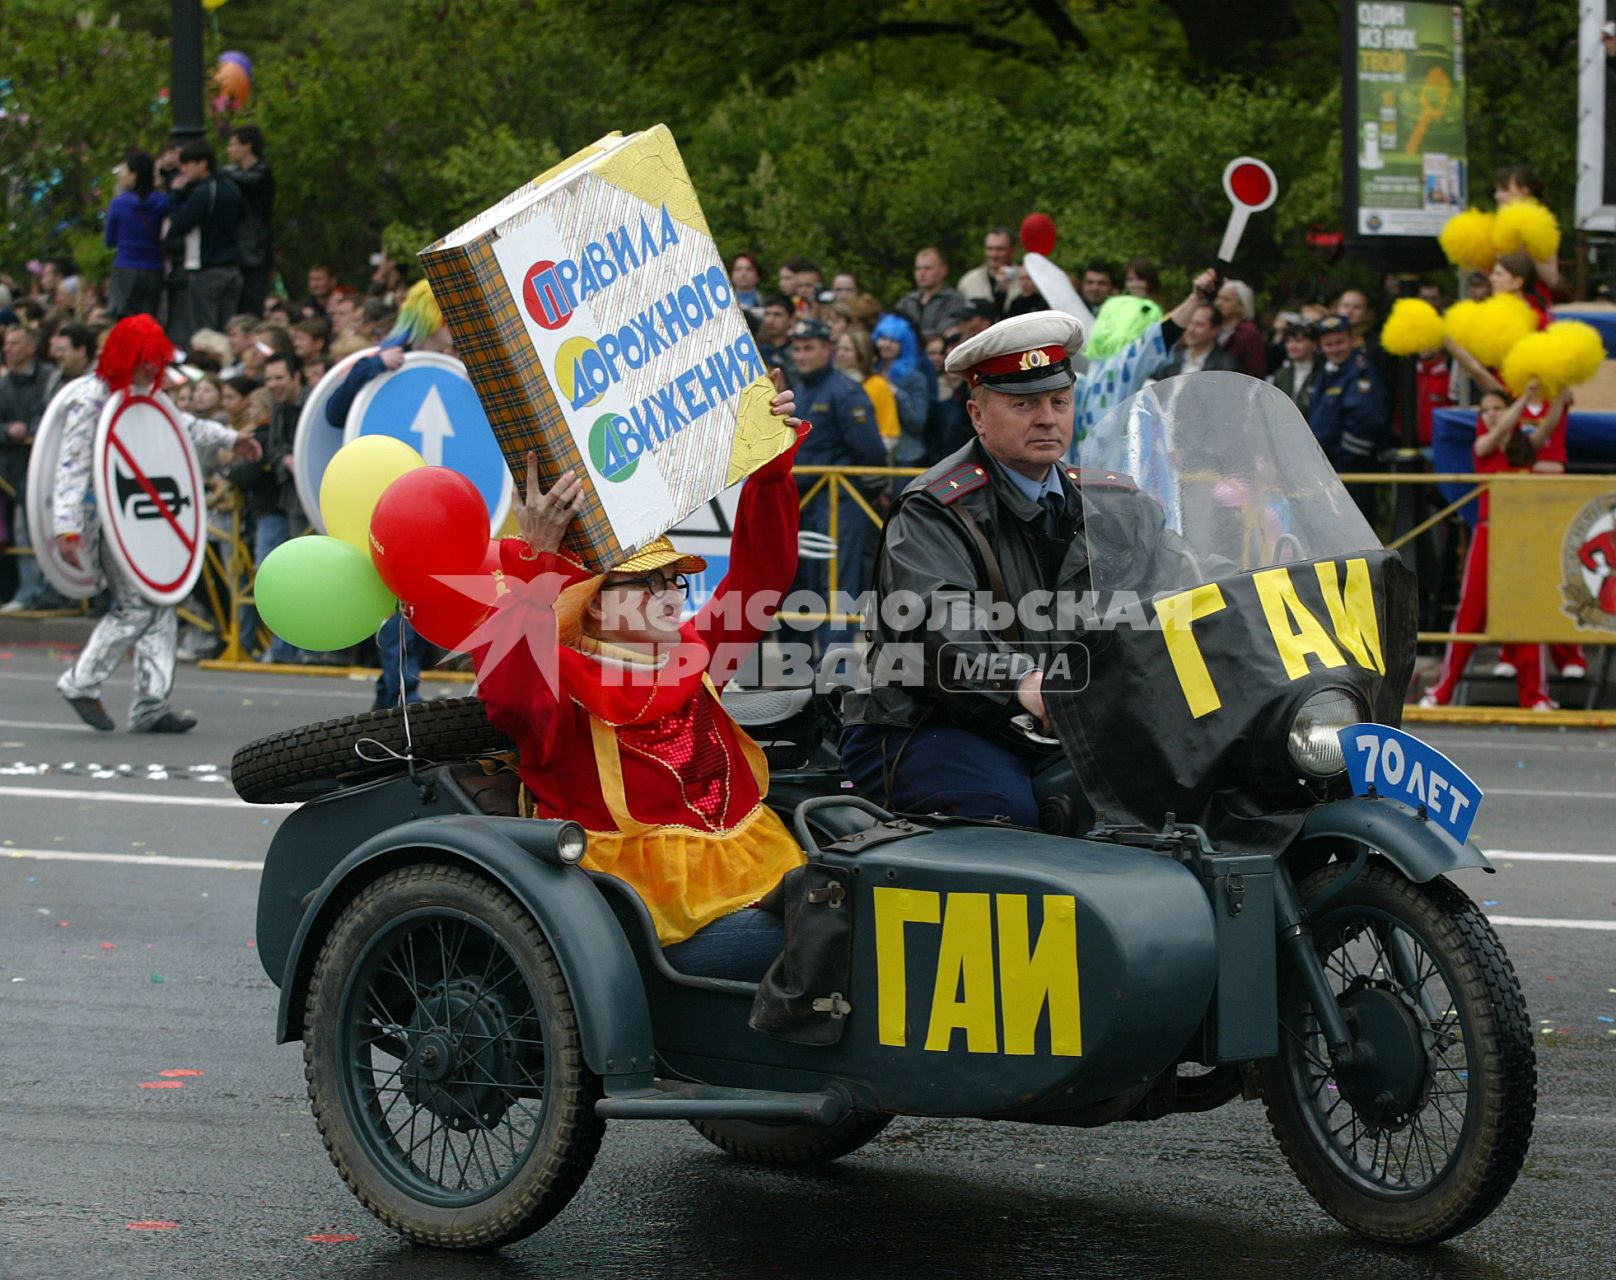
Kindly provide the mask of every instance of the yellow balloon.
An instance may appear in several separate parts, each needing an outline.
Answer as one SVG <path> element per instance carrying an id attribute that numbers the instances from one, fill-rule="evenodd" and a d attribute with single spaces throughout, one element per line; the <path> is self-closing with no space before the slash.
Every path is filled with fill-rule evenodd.
<path id="1" fill-rule="evenodd" d="M 414 449 L 397 438 L 384 435 L 363 435 L 346 444 L 333 456 L 322 477 L 320 488 L 320 509 L 327 534 L 347 542 L 369 555 L 369 529 L 372 513 L 383 492 L 397 479 L 409 471 L 426 465 L 424 458 Z"/>
<path id="2" fill-rule="evenodd" d="M 207 10 L 212 11 L 222 7 L 228 0 L 202 0 L 202 7 Z"/>

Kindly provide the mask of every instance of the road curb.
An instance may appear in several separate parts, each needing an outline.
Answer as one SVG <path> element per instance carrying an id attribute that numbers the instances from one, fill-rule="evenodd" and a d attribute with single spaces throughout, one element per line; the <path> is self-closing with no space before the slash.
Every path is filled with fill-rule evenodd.
<path id="1" fill-rule="evenodd" d="M 99 619 L 87 614 L 52 611 L 22 611 L 0 616 L 0 645 L 15 646 L 44 645 L 80 648 L 88 639 Z"/>
<path id="2" fill-rule="evenodd" d="M 195 664 L 202 669 L 261 675 L 282 675 L 337 678 L 358 680 L 378 678 L 381 673 L 379 668 L 359 666 L 288 664 L 251 661 L 229 661 L 221 659 L 204 659 Z M 468 672 L 436 670 L 423 670 L 420 674 L 421 680 L 455 684 L 471 684 L 475 678 L 474 673 Z"/>
<path id="3" fill-rule="evenodd" d="M 1543 728 L 1616 728 L 1616 709 L 1596 710 L 1561 709 L 1550 711 L 1536 711 L 1515 707 L 1496 706 L 1437 707 L 1427 708 L 1410 704 L 1404 707 L 1404 719 L 1406 723 L 1484 726 L 1488 725 Z"/>

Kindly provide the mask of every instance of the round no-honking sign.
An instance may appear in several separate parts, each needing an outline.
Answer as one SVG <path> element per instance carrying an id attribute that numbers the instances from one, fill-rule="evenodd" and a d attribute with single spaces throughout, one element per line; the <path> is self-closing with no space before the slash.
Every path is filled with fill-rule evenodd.
<path id="1" fill-rule="evenodd" d="M 105 545 L 145 598 L 158 605 L 176 604 L 190 593 L 203 567 L 206 548 L 205 500 L 197 455 L 172 403 L 164 395 L 144 396 L 122 393 L 109 400 L 101 417 L 94 450 L 93 479 Z"/>

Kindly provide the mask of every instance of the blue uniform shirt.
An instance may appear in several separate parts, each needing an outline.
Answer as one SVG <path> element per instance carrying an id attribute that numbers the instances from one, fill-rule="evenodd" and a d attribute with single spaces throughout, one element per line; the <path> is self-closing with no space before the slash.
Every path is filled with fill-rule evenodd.
<path id="1" fill-rule="evenodd" d="M 1314 434 L 1333 466 L 1347 472 L 1367 466 L 1390 441 L 1391 400 L 1388 388 L 1365 351 L 1356 348 L 1338 369 L 1326 365 L 1318 381 L 1308 419 Z"/>
<path id="2" fill-rule="evenodd" d="M 796 465 L 887 466 L 887 452 L 878 430 L 872 405 L 862 387 L 846 375 L 828 365 L 823 370 L 800 376 L 793 383 L 796 416 L 809 422 L 813 428 L 798 449 Z M 804 493 L 823 477 L 806 475 L 797 480 Z"/>

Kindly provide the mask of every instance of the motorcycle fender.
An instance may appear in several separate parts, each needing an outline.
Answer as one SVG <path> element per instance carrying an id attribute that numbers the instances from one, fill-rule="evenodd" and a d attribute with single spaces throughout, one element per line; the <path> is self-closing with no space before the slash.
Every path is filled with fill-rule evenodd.
<path id="1" fill-rule="evenodd" d="M 1479 848 L 1471 840 L 1461 844 L 1433 823 L 1422 819 L 1409 806 L 1386 798 L 1355 797 L 1323 805 L 1309 813 L 1298 839 L 1298 845 L 1321 839 L 1344 839 L 1366 845 L 1393 863 L 1410 880 L 1420 884 L 1454 871 L 1477 867 L 1490 873 L 1495 870 Z"/>
<path id="2" fill-rule="evenodd" d="M 520 819 L 492 819 L 459 815 L 410 821 L 383 832 L 355 848 L 324 880 L 303 916 L 291 947 L 282 983 L 276 1042 L 302 1039 L 307 992 L 314 963 L 329 928 L 346 905 L 371 881 L 399 866 L 428 860 L 470 865 L 508 890 L 533 916 L 554 951 L 577 1010 L 585 1062 L 601 1076 L 650 1075 L 655 1048 L 643 980 L 622 927 L 586 873 L 578 867 L 556 865 L 524 846 L 524 825 Z"/>

